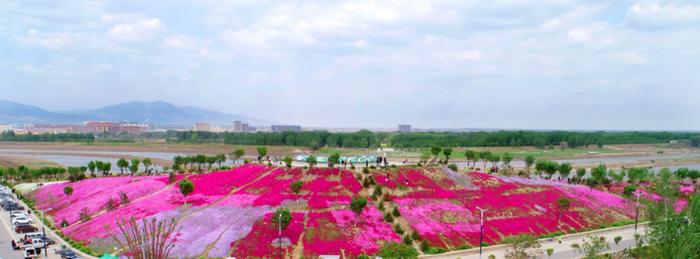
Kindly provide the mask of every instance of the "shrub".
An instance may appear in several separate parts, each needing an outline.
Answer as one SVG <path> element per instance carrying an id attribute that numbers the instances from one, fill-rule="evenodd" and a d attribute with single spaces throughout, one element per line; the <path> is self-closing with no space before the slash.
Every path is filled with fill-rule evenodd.
<path id="1" fill-rule="evenodd" d="M 450 170 L 455 171 L 459 171 L 459 169 L 457 165 L 453 163 L 451 164 L 449 164 L 448 167 Z"/>
<path id="2" fill-rule="evenodd" d="M 371 257 L 365 254 L 361 254 L 363 255 L 360 255 L 356 258 L 359 259 L 371 259 Z"/>
<path id="3" fill-rule="evenodd" d="M 79 216 L 80 220 L 82 221 L 86 221 L 90 220 L 92 215 L 91 216 L 91 211 L 86 207 L 85 207 L 80 211 Z"/>
<path id="4" fill-rule="evenodd" d="M 444 253 L 447 251 L 443 248 L 439 247 L 429 247 L 427 251 L 424 251 L 428 254 L 437 254 Z"/>
<path id="5" fill-rule="evenodd" d="M 60 224 L 61 227 L 63 228 L 69 226 L 69 223 L 64 219 L 63 219 Z"/>
<path id="6" fill-rule="evenodd" d="M 404 231 L 398 223 L 394 225 L 394 230 L 397 234 L 402 235 L 404 234 Z"/>
<path id="7" fill-rule="evenodd" d="M 384 216 L 384 220 L 389 223 L 393 223 L 394 219 L 392 215 L 390 213 L 386 213 Z"/>
<path id="8" fill-rule="evenodd" d="M 401 216 L 401 215 L 398 209 L 396 208 L 398 207 L 394 207 L 392 213 L 394 217 L 398 217 Z"/>
<path id="9" fill-rule="evenodd" d="M 380 186 L 375 186 L 373 193 L 373 195 L 377 196 L 381 196 L 382 194 L 382 190 Z"/>
<path id="10" fill-rule="evenodd" d="M 370 172 L 368 168 L 366 167 L 364 168 L 363 168 L 362 172 L 365 174 L 369 174 Z"/>
<path id="11" fill-rule="evenodd" d="M 403 239 L 403 243 L 407 245 L 411 245 L 412 241 L 411 237 L 409 236 L 411 235 L 405 235 Z"/>
<path id="12" fill-rule="evenodd" d="M 377 254 L 383 258 L 395 258 L 410 259 L 418 257 L 418 252 L 412 247 L 407 245 L 395 243 L 388 243 L 383 246 Z"/>
<path id="13" fill-rule="evenodd" d="M 384 212 L 385 208 L 383 202 L 381 201 L 377 202 L 379 203 L 378 208 L 380 211 Z"/>
<path id="14" fill-rule="evenodd" d="M 123 191 L 119 193 L 120 201 L 121 204 L 124 205 L 125 205 L 130 203 L 130 199 L 129 199 L 127 194 Z"/>
<path id="15" fill-rule="evenodd" d="M 411 234 L 412 239 L 415 240 L 420 240 L 421 238 L 419 234 L 417 233 L 419 232 L 413 231 Z"/>
<path id="16" fill-rule="evenodd" d="M 423 240 L 420 245 L 420 247 L 421 251 L 426 252 L 430 249 L 430 247 L 427 241 L 425 240 Z"/>
<path id="17" fill-rule="evenodd" d="M 107 211 L 111 211 L 115 209 L 116 208 L 115 203 L 116 205 L 116 201 L 110 197 L 106 202 L 104 206 Z"/>
<path id="18" fill-rule="evenodd" d="M 282 230 L 286 229 L 292 219 L 292 217 L 290 211 L 286 208 L 278 208 L 275 212 L 273 216 L 270 220 L 273 225 L 281 227 Z"/>
<path id="19" fill-rule="evenodd" d="M 624 187 L 623 195 L 628 196 L 628 197 L 632 195 L 638 188 L 638 186 L 634 185 L 629 185 Z"/>

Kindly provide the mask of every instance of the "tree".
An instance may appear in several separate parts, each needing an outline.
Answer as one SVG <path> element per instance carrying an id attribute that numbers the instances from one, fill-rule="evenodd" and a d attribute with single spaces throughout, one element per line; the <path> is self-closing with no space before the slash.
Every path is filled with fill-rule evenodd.
<path id="1" fill-rule="evenodd" d="M 483 152 L 479 152 L 479 156 L 483 163 L 483 168 L 485 171 L 486 165 L 486 163 L 491 160 L 492 154 L 490 151 L 481 151 Z"/>
<path id="2" fill-rule="evenodd" d="M 556 173 L 559 169 L 559 164 L 553 161 L 547 160 L 540 160 L 536 162 L 535 169 L 537 173 L 541 176 L 542 172 L 547 174 L 549 179 L 551 179 L 554 173 Z"/>
<path id="3" fill-rule="evenodd" d="M 445 157 L 445 163 L 449 163 L 448 162 L 453 150 L 452 149 L 452 148 L 447 147 L 443 149 L 442 152 Z"/>
<path id="4" fill-rule="evenodd" d="M 476 154 L 476 152 L 472 150 L 466 150 L 465 152 L 465 156 L 468 162 L 467 166 L 469 167 L 470 166 L 469 162 L 474 162 L 474 166 L 475 166 Z"/>
<path id="5" fill-rule="evenodd" d="M 234 150 L 230 155 L 232 158 L 232 163 L 235 165 L 241 157 L 242 158 L 245 154 L 245 150 L 241 148 L 238 148 Z"/>
<path id="6" fill-rule="evenodd" d="M 303 182 L 299 180 L 298 180 L 290 183 L 290 187 L 293 192 L 298 195 L 301 190 L 302 186 L 303 186 Z"/>
<path id="7" fill-rule="evenodd" d="M 619 244 L 623 238 L 622 236 L 615 236 L 614 238 L 614 242 L 616 246 L 619 246 Z"/>
<path id="8" fill-rule="evenodd" d="M 580 181 L 584 177 L 586 173 L 586 169 L 584 168 L 577 168 L 576 171 L 576 173 L 578 181 Z"/>
<path id="9" fill-rule="evenodd" d="M 138 159 L 132 159 L 130 164 L 129 169 L 132 175 L 138 172 L 139 164 L 140 164 L 140 160 Z"/>
<path id="10" fill-rule="evenodd" d="M 403 244 L 395 243 L 387 243 L 381 248 L 377 255 L 383 258 L 399 259 L 409 259 L 418 258 L 418 252 L 411 246 Z"/>
<path id="11" fill-rule="evenodd" d="M 519 235 L 515 236 L 510 236 L 503 238 L 502 242 L 508 245 L 508 250 L 506 251 L 505 258 L 508 259 L 522 259 L 531 258 L 532 256 L 529 252 L 529 250 L 534 249 L 541 247 L 540 243 L 538 242 L 536 238 L 528 235 Z"/>
<path id="12" fill-rule="evenodd" d="M 185 207 L 187 204 L 187 196 L 193 192 L 194 190 L 194 184 L 188 179 L 184 179 L 180 181 L 179 185 L 179 189 L 182 195 L 184 196 L 185 200 Z"/>
<path id="13" fill-rule="evenodd" d="M 367 203 L 367 201 L 365 198 L 361 197 L 353 197 L 353 198 L 350 204 L 350 209 L 355 213 L 359 215 L 360 214 L 361 214 Z"/>
<path id="14" fill-rule="evenodd" d="M 111 170 L 111 166 L 112 166 L 111 162 L 104 162 L 106 163 L 102 163 L 100 170 L 101 170 L 103 174 L 109 173 Z"/>
<path id="15" fill-rule="evenodd" d="M 149 168 L 152 164 L 152 160 L 149 158 L 144 158 L 142 162 L 142 163 L 144 167 L 144 172 L 148 172 Z"/>
<path id="16" fill-rule="evenodd" d="M 263 146 L 258 146 L 260 147 L 257 147 L 258 159 L 258 161 L 259 163 L 261 159 L 267 155 L 267 148 Z"/>
<path id="17" fill-rule="evenodd" d="M 511 163 L 513 159 L 513 155 L 507 152 L 505 153 L 504 153 L 502 158 L 504 166 L 509 167 L 510 167 L 510 163 Z"/>
<path id="18" fill-rule="evenodd" d="M 285 230 L 288 226 L 292 219 L 291 213 L 290 213 L 289 209 L 282 207 L 277 209 L 270 220 L 273 225 L 282 230 Z"/>
<path id="19" fill-rule="evenodd" d="M 117 161 L 117 165 L 120 169 L 120 174 L 124 175 L 124 169 L 128 167 L 129 164 L 127 160 L 123 158 L 121 158 Z"/>
<path id="20" fill-rule="evenodd" d="M 166 259 L 171 257 L 170 254 L 174 247 L 175 237 L 175 231 L 177 228 L 177 222 L 174 218 L 167 221 L 158 221 L 155 219 L 146 220 L 145 217 L 139 225 L 134 217 L 127 220 L 125 219 L 117 220 L 117 227 L 122 235 L 112 234 L 113 239 L 125 254 L 130 254 L 129 258 L 138 259 Z M 148 239 L 148 243 L 143 241 Z"/>
<path id="21" fill-rule="evenodd" d="M 215 155 L 216 164 L 217 163 L 219 168 L 221 168 L 222 162 L 223 164 L 226 160 L 226 155 L 222 153 Z"/>
<path id="22" fill-rule="evenodd" d="M 492 167 L 497 167 L 497 164 L 500 162 L 501 158 L 499 155 L 493 154 L 489 157 L 489 161 L 492 163 Z"/>
<path id="23" fill-rule="evenodd" d="M 68 197 L 69 204 L 70 202 L 70 197 L 73 193 L 74 191 L 73 187 L 69 186 L 65 186 L 63 190 L 64 194 Z"/>
<path id="24" fill-rule="evenodd" d="M 610 248 L 605 239 L 602 235 L 601 237 L 590 236 L 585 239 L 587 240 L 581 245 L 580 251 L 584 256 L 584 258 L 589 259 L 596 259 L 600 253 Z"/>
<path id="25" fill-rule="evenodd" d="M 433 156 L 433 161 L 435 161 L 438 157 L 442 150 L 442 148 L 438 146 L 435 146 L 431 147 L 430 151 Z"/>
<path id="26" fill-rule="evenodd" d="M 559 213 L 557 221 L 557 226 L 559 226 L 562 214 L 569 209 L 571 201 L 570 199 L 564 197 L 560 197 L 556 202 Z"/>
<path id="27" fill-rule="evenodd" d="M 340 163 L 340 154 L 336 152 L 332 154 L 328 157 L 328 166 L 331 168 L 335 167 L 333 166 Z"/>
<path id="28" fill-rule="evenodd" d="M 289 156 L 285 156 L 283 159 L 284 162 L 287 168 L 291 168 L 292 167 L 293 159 L 293 158 Z"/>
<path id="29" fill-rule="evenodd" d="M 547 248 L 546 251 L 548 258 L 551 258 L 552 254 L 553 254 L 554 250 L 553 248 Z"/>
<path id="30" fill-rule="evenodd" d="M 309 166 L 310 167 L 314 167 L 317 163 L 317 158 L 313 155 L 309 155 L 306 159 L 306 161 Z"/>
<path id="31" fill-rule="evenodd" d="M 94 161 L 89 161 L 87 166 L 90 172 L 93 173 L 95 172 L 96 165 Z"/>
<path id="32" fill-rule="evenodd" d="M 535 159 L 532 155 L 529 155 L 525 157 L 525 161 L 527 170 L 529 172 L 533 164 L 535 164 L 536 160 Z"/>
<path id="33" fill-rule="evenodd" d="M 607 179 L 607 168 L 604 164 L 600 164 L 592 169 L 591 170 L 591 176 L 596 182 L 597 183 L 602 183 L 604 179 Z"/>
<path id="34" fill-rule="evenodd" d="M 572 167 L 570 163 L 563 163 L 559 165 L 559 169 L 558 170 L 563 179 L 568 179 L 568 177 L 572 169 Z"/>

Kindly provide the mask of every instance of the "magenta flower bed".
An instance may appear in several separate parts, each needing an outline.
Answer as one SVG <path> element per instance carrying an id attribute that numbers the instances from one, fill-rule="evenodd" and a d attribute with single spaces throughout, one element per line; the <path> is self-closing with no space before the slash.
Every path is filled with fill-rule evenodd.
<path id="1" fill-rule="evenodd" d="M 251 231 L 243 238 L 236 241 L 231 244 L 231 256 L 239 258 L 260 257 L 276 257 L 277 253 L 280 252 L 277 245 L 279 236 L 276 224 L 270 223 L 274 213 L 268 213 L 258 220 L 253 226 Z M 292 213 L 292 219 L 286 229 L 282 231 L 282 241 L 296 244 L 304 229 L 304 221 L 305 213 Z M 281 252 L 284 256 L 292 252 L 292 246 L 284 246 Z"/>

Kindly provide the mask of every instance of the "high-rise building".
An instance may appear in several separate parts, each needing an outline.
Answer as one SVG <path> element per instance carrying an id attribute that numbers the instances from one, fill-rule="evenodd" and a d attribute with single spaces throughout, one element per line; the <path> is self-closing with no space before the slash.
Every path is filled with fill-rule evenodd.
<path id="1" fill-rule="evenodd" d="M 240 132 L 244 131 L 242 129 L 242 124 L 244 124 L 240 121 L 234 121 L 233 130 L 235 132 Z"/>
<path id="2" fill-rule="evenodd" d="M 211 125 L 207 123 L 206 123 L 198 122 L 200 123 L 195 123 L 193 126 L 193 130 L 196 131 L 211 131 L 212 129 Z"/>
<path id="3" fill-rule="evenodd" d="M 412 126 L 409 124 L 399 124 L 398 127 L 398 131 L 401 132 L 411 132 L 412 130 Z"/>

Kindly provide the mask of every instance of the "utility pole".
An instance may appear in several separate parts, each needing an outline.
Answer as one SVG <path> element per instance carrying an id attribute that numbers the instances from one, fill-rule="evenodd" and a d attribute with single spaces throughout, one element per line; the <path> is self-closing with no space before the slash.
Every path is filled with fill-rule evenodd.
<path id="1" fill-rule="evenodd" d="M 636 197 L 636 205 L 635 222 L 634 230 L 635 236 L 637 233 L 638 218 L 639 212 L 639 201 L 641 193 L 642 192 L 637 191 L 636 193 L 635 191 Z"/>
<path id="2" fill-rule="evenodd" d="M 281 218 L 282 214 L 280 212 L 278 215 L 278 233 L 279 237 L 278 242 L 279 247 L 278 248 L 279 254 L 279 258 L 282 259 L 281 244 L 281 239 L 282 235 L 281 230 Z"/>
<path id="3" fill-rule="evenodd" d="M 487 210 L 482 209 L 479 207 L 476 208 L 480 211 L 480 234 L 479 253 L 479 259 L 483 258 L 482 257 L 482 249 L 483 239 L 484 221 L 484 212 Z"/>
<path id="4" fill-rule="evenodd" d="M 41 210 L 41 217 L 42 223 L 41 221 L 43 237 L 42 239 L 45 253 L 45 257 L 49 258 L 48 257 L 47 246 L 47 238 L 45 230 L 44 216 L 44 212 L 45 211 Z"/>

